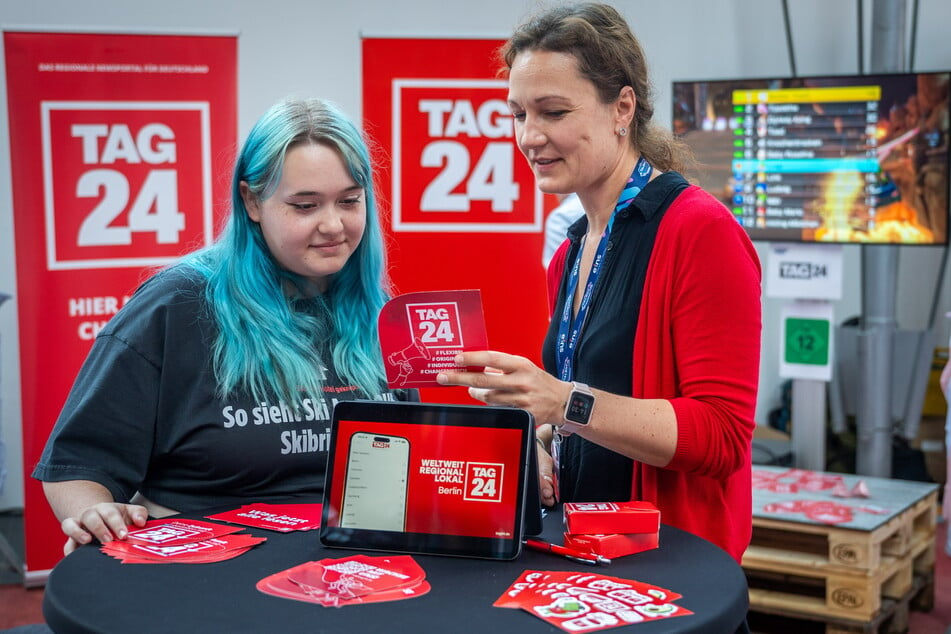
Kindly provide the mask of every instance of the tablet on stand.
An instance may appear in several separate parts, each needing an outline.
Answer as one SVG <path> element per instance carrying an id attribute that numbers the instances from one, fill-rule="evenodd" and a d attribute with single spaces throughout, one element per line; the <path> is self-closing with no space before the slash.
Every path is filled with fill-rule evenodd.
<path id="1" fill-rule="evenodd" d="M 332 547 L 513 560 L 520 552 L 523 536 L 541 531 L 533 416 L 518 408 L 357 400 L 339 402 L 334 408 L 320 532 L 320 543 Z"/>

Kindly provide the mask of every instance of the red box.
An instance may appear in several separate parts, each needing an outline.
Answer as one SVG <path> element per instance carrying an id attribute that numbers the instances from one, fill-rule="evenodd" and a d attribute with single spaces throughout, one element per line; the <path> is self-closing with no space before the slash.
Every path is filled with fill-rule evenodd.
<path id="1" fill-rule="evenodd" d="M 564 546 L 582 552 L 588 552 L 600 555 L 607 558 L 612 559 L 657 548 L 659 543 L 659 536 L 657 532 L 651 533 L 615 534 L 597 534 L 593 535 L 581 534 L 564 534 Z"/>
<path id="2" fill-rule="evenodd" d="M 652 503 L 641 501 L 624 502 L 564 503 L 564 521 L 566 534 L 611 534 L 658 533 L 660 524 L 660 512 Z"/>

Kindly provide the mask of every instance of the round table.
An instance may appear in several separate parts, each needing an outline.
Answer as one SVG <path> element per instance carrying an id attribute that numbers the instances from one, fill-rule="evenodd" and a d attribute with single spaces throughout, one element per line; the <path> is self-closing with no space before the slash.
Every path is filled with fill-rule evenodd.
<path id="1" fill-rule="evenodd" d="M 266 542 L 231 560 L 211 564 L 126 565 L 102 553 L 96 544 L 83 546 L 57 564 L 48 578 L 43 603 L 44 617 L 54 632 L 122 633 L 139 632 L 283 632 L 454 632 L 561 632 L 523 610 L 492 607 L 492 603 L 526 570 L 585 571 L 649 583 L 684 595 L 675 602 L 695 613 L 621 628 L 643 634 L 671 632 L 733 633 L 746 619 L 748 592 L 744 571 L 725 551 L 694 535 L 669 526 L 660 527 L 660 548 L 617 559 L 609 566 L 589 566 L 547 553 L 525 550 L 513 562 L 437 556 L 415 555 L 432 587 L 427 595 L 407 600 L 333 608 L 274 597 L 258 591 L 254 585 L 264 577 L 308 561 L 351 556 L 356 551 L 323 548 L 315 531 L 282 533 L 245 527 L 242 532 L 268 537 Z M 561 544 L 561 512 L 546 517 L 544 539 Z M 185 513 L 181 517 L 202 518 L 209 513 Z"/>

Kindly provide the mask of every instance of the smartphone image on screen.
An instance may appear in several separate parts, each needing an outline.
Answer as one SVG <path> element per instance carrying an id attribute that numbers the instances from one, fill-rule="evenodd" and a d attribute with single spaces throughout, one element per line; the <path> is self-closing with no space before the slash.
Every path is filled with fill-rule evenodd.
<path id="1" fill-rule="evenodd" d="M 339 526 L 348 528 L 395 531 L 405 531 L 405 524 L 410 443 L 406 437 L 358 432 L 351 435 Z"/>

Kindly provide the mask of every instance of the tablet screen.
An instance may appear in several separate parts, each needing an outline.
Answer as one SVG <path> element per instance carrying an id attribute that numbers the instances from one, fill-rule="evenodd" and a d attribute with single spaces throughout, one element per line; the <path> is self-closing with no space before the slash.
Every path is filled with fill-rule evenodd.
<path id="1" fill-rule="evenodd" d="M 343 401 L 335 406 L 331 431 L 331 445 L 320 535 L 321 542 L 326 546 L 505 559 L 517 557 L 521 546 L 528 465 L 533 439 L 532 415 L 520 409 L 482 406 L 446 405 L 381 401 Z"/>

